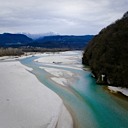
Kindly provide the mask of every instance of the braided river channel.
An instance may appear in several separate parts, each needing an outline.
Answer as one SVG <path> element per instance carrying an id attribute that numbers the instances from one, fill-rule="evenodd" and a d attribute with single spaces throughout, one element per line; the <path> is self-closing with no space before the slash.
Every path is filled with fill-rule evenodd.
<path id="1" fill-rule="evenodd" d="M 90 70 L 82 65 L 81 62 L 82 52 L 80 51 L 68 51 L 70 52 L 56 53 L 57 55 L 51 53 L 49 54 L 44 54 L 36 56 L 36 55 L 20 60 L 21 63 L 33 69 L 31 73 L 33 73 L 38 79 L 38 80 L 46 86 L 57 94 L 63 101 L 66 107 L 69 111 L 72 116 L 74 123 L 74 128 L 128 128 L 128 102 L 127 98 L 124 98 L 111 94 L 104 86 L 96 84 L 96 80 L 91 76 L 91 74 Z M 67 86 L 63 86 L 50 79 L 50 73 L 45 70 L 45 68 L 49 69 L 60 70 L 67 71 L 72 73 L 74 78 L 68 78 L 65 76 L 68 80 Z M 51 56 L 58 57 L 59 53 L 60 55 L 60 59 L 62 55 L 68 58 L 70 56 L 69 60 L 74 62 L 73 64 L 69 63 L 54 62 L 51 64 L 52 63 L 38 62 L 34 60 L 36 60 L 44 57 Z M 72 57 L 73 59 L 70 58 Z"/>

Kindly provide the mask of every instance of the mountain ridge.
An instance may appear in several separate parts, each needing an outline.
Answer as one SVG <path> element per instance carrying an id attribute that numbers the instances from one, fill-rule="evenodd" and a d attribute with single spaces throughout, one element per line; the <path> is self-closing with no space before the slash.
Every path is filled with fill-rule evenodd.
<path id="1" fill-rule="evenodd" d="M 57 35 L 43 36 L 41 35 L 38 39 L 34 39 L 30 38 L 26 35 L 22 34 L 16 34 L 6 33 L 2 33 L 4 34 L 0 34 L 0 46 L 3 47 L 22 47 L 22 46 L 26 47 L 30 46 L 28 47 L 35 47 L 48 48 L 52 49 L 53 48 L 60 48 L 77 49 L 83 49 L 83 47 L 87 44 L 90 39 L 92 39 L 93 35 L 78 36 L 72 35 L 73 36 L 65 35 Z"/>
<path id="2" fill-rule="evenodd" d="M 16 34 L 6 33 L 2 33 L 4 34 L 0 34 L 0 46 L 3 47 L 7 47 L 17 45 L 21 45 L 19 46 L 24 45 L 25 45 L 33 41 L 32 40 L 32 39 L 23 34 Z"/>
<path id="3" fill-rule="evenodd" d="M 42 38 L 40 38 L 36 40 L 31 44 L 29 45 L 32 46 L 36 46 L 34 45 L 41 47 L 50 48 L 54 47 L 52 48 L 72 48 L 79 49 L 83 49 L 84 46 L 92 39 L 93 35 L 78 36 L 72 35 L 55 35 L 51 36 L 46 36 Z"/>

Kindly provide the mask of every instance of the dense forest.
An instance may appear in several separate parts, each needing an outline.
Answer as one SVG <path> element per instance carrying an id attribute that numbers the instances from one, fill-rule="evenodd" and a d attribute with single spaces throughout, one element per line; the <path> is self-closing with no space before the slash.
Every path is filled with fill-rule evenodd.
<path id="1" fill-rule="evenodd" d="M 128 12 L 126 12 L 123 17 L 105 28 L 101 30 L 99 34 L 94 37 L 89 43 L 85 49 L 82 60 L 83 64 L 89 65 L 91 69 L 97 80 L 97 83 L 114 85 L 115 86 L 121 86 L 128 87 Z"/>

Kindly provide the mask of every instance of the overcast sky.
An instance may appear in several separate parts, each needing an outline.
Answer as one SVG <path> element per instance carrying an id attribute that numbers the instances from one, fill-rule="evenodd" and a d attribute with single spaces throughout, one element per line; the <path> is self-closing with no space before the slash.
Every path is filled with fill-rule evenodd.
<path id="1" fill-rule="evenodd" d="M 61 34 L 79 35 L 92 34 L 96 34 L 103 28 L 118 19 L 122 17 L 123 14 L 127 11 L 128 11 L 128 0 L 0 0 L 0 33 L 8 32 L 15 33 L 23 32 L 30 33 L 42 33 L 53 32 Z"/>

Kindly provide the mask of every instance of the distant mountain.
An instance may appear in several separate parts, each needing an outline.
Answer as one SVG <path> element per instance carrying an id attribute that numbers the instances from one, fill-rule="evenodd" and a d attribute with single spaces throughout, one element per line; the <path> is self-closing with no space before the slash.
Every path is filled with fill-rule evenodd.
<path id="1" fill-rule="evenodd" d="M 77 36 L 70 36 L 66 35 L 64 36 L 60 35 L 44 36 L 40 35 L 36 35 L 31 38 L 23 34 L 19 34 L 3 33 L 5 34 L 0 34 L 0 47 L 16 47 L 27 46 L 34 47 L 51 48 L 60 48 L 77 49 L 83 49 L 86 45 L 93 37 L 93 35 Z M 33 39 L 36 38 L 39 37 L 38 39 Z M 51 34 L 53 33 L 48 33 Z"/>
<path id="2" fill-rule="evenodd" d="M 35 46 L 39 47 L 50 48 L 64 48 L 79 49 L 83 49 L 88 42 L 93 38 L 93 35 L 77 36 L 70 36 L 64 35 L 66 36 L 60 35 L 56 35 L 54 36 L 46 36 L 42 38 L 40 38 L 34 41 L 34 42 L 28 45 L 32 46 L 35 47 Z"/>
<path id="3" fill-rule="evenodd" d="M 128 87 L 128 12 L 126 12 L 123 17 L 119 20 L 100 31 L 100 33 L 93 38 L 85 49 L 83 56 L 83 64 L 87 64 L 91 66 L 92 71 L 96 78 L 98 83 L 104 84 L 108 84 L 116 86 L 123 86 Z"/>
<path id="4" fill-rule="evenodd" d="M 28 37 L 33 39 L 34 40 L 39 39 L 37 38 L 42 38 L 46 36 L 51 36 L 56 35 L 56 34 L 52 32 L 50 32 L 46 33 L 40 34 L 42 33 L 38 34 L 36 34 L 24 33 L 24 35 L 28 36 Z"/>
<path id="5" fill-rule="evenodd" d="M 21 34 L 17 34 L 3 33 L 5 34 L 0 34 L 0 45 L 1 47 L 16 46 L 20 46 L 25 45 L 32 42 L 33 40 L 25 35 Z"/>

